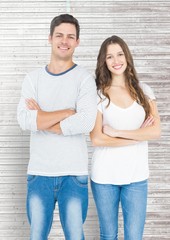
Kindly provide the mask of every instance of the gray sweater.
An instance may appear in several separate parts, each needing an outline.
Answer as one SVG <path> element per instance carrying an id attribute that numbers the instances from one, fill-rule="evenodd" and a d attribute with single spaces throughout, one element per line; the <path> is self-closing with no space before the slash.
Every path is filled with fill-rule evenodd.
<path id="1" fill-rule="evenodd" d="M 30 145 L 30 159 L 28 167 L 28 174 L 46 176 L 84 175 L 88 174 L 88 155 L 85 134 L 90 132 L 93 129 L 95 121 L 97 109 L 96 96 L 96 89 L 95 82 L 91 75 L 82 67 L 75 65 L 72 68 L 60 74 L 52 74 L 47 71 L 47 68 L 41 68 L 30 73 L 25 77 L 22 88 L 21 98 L 18 107 L 17 114 L 20 127 L 24 130 L 31 130 Z M 60 124 L 63 134 L 59 135 L 46 131 L 37 130 L 37 125 L 36 121 L 37 115 L 37 110 L 29 110 L 26 108 L 25 99 L 32 98 L 36 100 L 42 110 L 49 112 L 58 110 L 71 108 L 76 109 L 76 114 L 73 115 L 60 122 Z"/>

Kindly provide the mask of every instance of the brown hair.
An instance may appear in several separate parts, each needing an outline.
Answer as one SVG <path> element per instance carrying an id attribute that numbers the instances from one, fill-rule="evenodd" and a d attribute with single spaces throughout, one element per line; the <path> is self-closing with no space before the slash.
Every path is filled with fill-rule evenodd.
<path id="1" fill-rule="evenodd" d="M 125 71 L 125 73 L 126 85 L 130 93 L 131 97 L 139 103 L 144 109 L 146 114 L 146 118 L 149 116 L 150 112 L 150 107 L 147 96 L 145 95 L 143 91 L 139 85 L 139 81 L 137 75 L 134 65 L 132 56 L 130 51 L 127 45 L 124 41 L 124 40 L 117 36 L 111 36 L 104 41 L 101 46 L 99 52 L 97 59 L 97 64 L 95 73 L 96 73 L 96 79 L 97 90 L 100 90 L 102 94 L 108 98 L 109 102 L 108 106 L 110 103 L 110 98 L 108 94 L 107 93 L 108 88 L 111 86 L 112 80 L 111 72 L 108 69 L 106 63 L 106 57 L 107 49 L 110 44 L 118 44 L 122 49 L 125 55 L 125 56 L 127 63 L 127 67 Z"/>
<path id="2" fill-rule="evenodd" d="M 76 29 L 76 38 L 79 39 L 80 29 L 79 23 L 78 20 L 71 15 L 69 14 L 61 14 L 61 15 L 54 17 L 51 22 L 50 29 L 50 34 L 52 37 L 55 27 L 58 26 L 63 23 L 69 23 L 74 25 Z"/>

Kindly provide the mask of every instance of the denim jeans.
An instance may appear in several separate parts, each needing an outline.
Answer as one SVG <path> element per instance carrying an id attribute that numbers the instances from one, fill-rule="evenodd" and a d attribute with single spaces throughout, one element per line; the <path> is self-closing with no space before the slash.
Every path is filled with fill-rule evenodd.
<path id="1" fill-rule="evenodd" d="M 27 196 L 27 214 L 31 229 L 30 238 L 32 240 L 47 240 L 49 235 L 53 220 L 53 215 L 55 207 L 56 202 L 58 202 L 59 212 L 61 224 L 63 229 L 66 240 L 84 240 L 83 225 L 86 218 L 88 205 L 88 176 L 72 176 L 50 177 L 28 175 L 27 180 L 27 185 L 28 189 Z"/>
<path id="2" fill-rule="evenodd" d="M 118 222 L 119 202 L 121 202 L 122 211 L 123 215 L 124 223 L 124 240 L 142 240 L 143 233 L 146 215 L 147 197 L 147 187 L 148 183 L 146 179 L 144 181 L 133 183 L 126 185 L 97 184 L 91 180 L 91 185 L 94 198 L 97 209 L 99 221 L 100 229 L 100 240 L 118 240 Z"/>

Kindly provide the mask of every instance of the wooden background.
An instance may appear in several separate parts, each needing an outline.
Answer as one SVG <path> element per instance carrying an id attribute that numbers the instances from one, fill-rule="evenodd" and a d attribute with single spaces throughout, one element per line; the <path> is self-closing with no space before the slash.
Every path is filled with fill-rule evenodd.
<path id="1" fill-rule="evenodd" d="M 75 54 L 75 62 L 84 65 L 94 74 L 94 70 L 96 65 L 96 58 L 100 45 L 103 40 L 111 35 L 116 34 L 124 39 L 128 44 L 133 54 L 137 71 L 141 80 L 149 84 L 153 89 L 157 98 L 157 101 L 162 123 L 162 136 L 160 140 L 151 142 L 149 146 L 150 154 L 150 174 L 149 187 L 148 210 L 144 238 L 146 240 L 157 240 L 170 239 L 170 125 L 170 0 L 158 1 L 141 0 L 143 1 L 119 0 L 113 1 L 109 0 L 103 1 L 95 0 L 91 1 L 77 0 L 70 1 L 54 0 L 1 0 L 0 3 L 0 240 L 29 240 L 29 227 L 27 221 L 25 207 L 26 185 L 26 172 L 29 155 L 29 133 L 21 131 L 17 123 L 16 116 L 16 109 L 20 96 L 21 84 L 26 73 L 48 63 L 49 59 L 50 49 L 48 42 L 49 25 L 52 18 L 59 14 L 69 12 L 79 19 L 81 27 L 81 43 Z M 90 200 L 88 216 L 85 226 L 86 240 L 99 240 L 99 231 L 97 218 L 93 200 L 89 188 L 90 196 Z M 52 229 L 49 240 L 64 239 L 58 216 L 57 206 Z M 120 212 L 120 239 L 123 239 L 122 217 Z M 93 150 L 87 135 L 87 140 L 89 147 L 89 161 Z"/>

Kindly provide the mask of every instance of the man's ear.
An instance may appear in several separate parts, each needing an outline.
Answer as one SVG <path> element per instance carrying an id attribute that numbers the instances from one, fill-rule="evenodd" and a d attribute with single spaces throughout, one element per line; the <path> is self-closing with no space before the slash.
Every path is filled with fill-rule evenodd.
<path id="1" fill-rule="evenodd" d="M 80 43 L 80 39 L 77 39 L 77 46 L 75 47 L 78 47 Z"/>
<path id="2" fill-rule="evenodd" d="M 50 34 L 49 34 L 48 39 L 48 41 L 51 45 L 52 38 Z"/>

